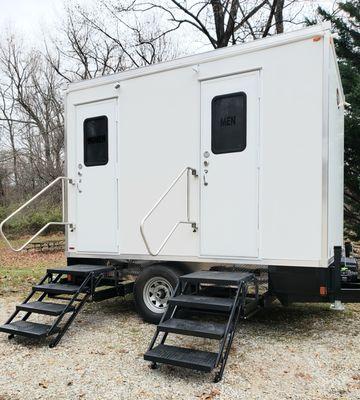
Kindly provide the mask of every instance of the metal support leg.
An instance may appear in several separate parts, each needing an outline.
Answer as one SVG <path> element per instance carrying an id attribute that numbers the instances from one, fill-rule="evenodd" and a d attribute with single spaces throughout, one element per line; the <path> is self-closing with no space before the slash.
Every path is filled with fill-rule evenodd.
<path id="1" fill-rule="evenodd" d="M 233 340 L 235 335 L 238 322 L 240 315 L 244 313 L 244 309 L 245 305 L 247 290 L 247 285 L 243 282 L 239 287 L 234 304 L 233 311 L 229 318 L 229 325 L 227 330 L 227 334 L 219 354 L 221 361 L 221 365 L 220 370 L 216 374 L 214 379 L 214 383 L 218 383 L 222 379 L 227 361 L 231 348 Z M 225 349 L 225 353 L 223 354 L 224 349 Z"/>
<path id="2" fill-rule="evenodd" d="M 330 305 L 331 310 L 338 311 L 344 311 L 345 309 L 345 307 L 341 301 L 342 300 L 335 300 L 333 304 Z"/>
<path id="3" fill-rule="evenodd" d="M 334 259 L 332 271 L 332 275 L 333 303 L 330 308 L 336 311 L 343 311 L 345 308 L 340 299 L 341 285 L 341 267 L 342 247 L 340 246 L 334 246 Z"/>
<path id="4" fill-rule="evenodd" d="M 347 258 L 351 257 L 352 251 L 352 246 L 351 242 L 347 241 L 346 243 L 345 241 L 345 257 L 347 257 Z"/>
<path id="5" fill-rule="evenodd" d="M 80 303 L 61 329 L 57 336 L 50 342 L 49 347 L 53 348 L 58 344 L 65 333 L 77 315 L 85 304 L 87 300 L 90 296 L 90 294 L 86 294 L 83 298 Z"/>
<path id="6" fill-rule="evenodd" d="M 77 315 L 81 310 L 91 295 L 94 289 L 92 286 L 94 278 L 94 273 L 89 273 L 80 286 L 80 287 L 70 300 L 66 307 L 53 324 L 48 333 L 50 336 L 53 331 L 59 324 L 65 315 L 68 309 L 77 299 L 80 294 L 84 294 L 79 304 L 72 313 L 71 315 L 60 330 L 56 337 L 50 342 L 49 347 L 52 348 L 56 346 L 59 342 Z M 95 287 L 101 279 L 101 276 L 99 276 L 96 282 Z M 90 283 L 89 291 L 85 290 Z"/>

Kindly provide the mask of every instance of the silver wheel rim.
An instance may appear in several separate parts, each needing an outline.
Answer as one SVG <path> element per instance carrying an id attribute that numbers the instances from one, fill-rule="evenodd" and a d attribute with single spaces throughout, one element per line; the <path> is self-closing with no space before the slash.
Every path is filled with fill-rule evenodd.
<path id="1" fill-rule="evenodd" d="M 167 279 L 163 277 L 153 277 L 145 284 L 143 292 L 143 299 L 145 304 L 149 310 L 155 313 L 163 313 L 167 306 L 168 301 L 173 291 L 173 287 Z"/>

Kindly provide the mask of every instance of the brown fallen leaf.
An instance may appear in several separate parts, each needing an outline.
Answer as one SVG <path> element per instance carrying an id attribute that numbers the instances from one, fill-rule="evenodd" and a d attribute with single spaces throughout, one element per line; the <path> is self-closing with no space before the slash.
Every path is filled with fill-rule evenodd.
<path id="1" fill-rule="evenodd" d="M 43 381 L 39 383 L 39 386 L 46 389 L 48 388 L 48 382 L 47 381 Z"/>
<path id="2" fill-rule="evenodd" d="M 201 400 L 213 400 L 218 396 L 220 395 L 220 390 L 218 388 L 214 388 L 212 389 L 211 389 L 210 393 L 205 393 L 205 392 L 198 396 L 197 397 Z"/>
<path id="3" fill-rule="evenodd" d="M 299 372 L 295 374 L 295 377 L 303 379 L 306 381 L 310 381 L 312 380 L 312 376 L 309 374 L 307 373 Z"/>

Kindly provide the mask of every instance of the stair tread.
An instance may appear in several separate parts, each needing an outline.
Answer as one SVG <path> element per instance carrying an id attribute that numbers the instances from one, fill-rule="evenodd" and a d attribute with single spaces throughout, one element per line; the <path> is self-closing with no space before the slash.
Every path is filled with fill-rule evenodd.
<path id="1" fill-rule="evenodd" d="M 202 371 L 209 372 L 214 369 L 217 357 L 216 353 L 173 346 L 159 344 L 159 345 L 145 353 L 144 358 L 145 360 L 150 361 L 194 369 Z"/>
<path id="2" fill-rule="evenodd" d="M 62 304 L 46 302 L 36 301 L 35 302 L 31 302 L 18 305 L 17 304 L 17 309 L 19 310 L 36 313 L 41 314 L 51 315 L 55 316 L 59 315 L 64 311 L 67 306 L 67 304 Z M 75 307 L 71 305 L 67 311 L 67 312 L 71 312 L 73 311 Z"/>
<path id="3" fill-rule="evenodd" d="M 11 322 L 11 323 L 0 326 L 0 331 L 12 334 L 30 337 L 42 337 L 47 335 L 51 327 L 51 325 L 20 320 L 20 321 Z M 56 333 L 60 331 L 60 328 L 57 327 L 52 333 Z"/>
<path id="4" fill-rule="evenodd" d="M 96 275 L 101 274 L 99 273 L 109 272 L 115 269 L 115 267 L 113 266 L 94 265 L 86 264 L 76 264 L 78 265 L 74 265 L 63 267 L 57 267 L 49 268 L 48 267 L 47 272 L 52 273 L 76 274 L 77 275 L 93 273 Z"/>
<path id="5" fill-rule="evenodd" d="M 231 298 L 214 297 L 210 296 L 194 295 L 186 295 L 182 294 L 180 295 L 169 299 L 169 303 L 179 305 L 183 307 L 204 309 L 224 311 L 230 311 L 232 307 L 234 300 Z"/>
<path id="6" fill-rule="evenodd" d="M 44 292 L 48 293 L 59 294 L 73 294 L 77 292 L 79 290 L 80 286 L 69 284 L 48 283 L 50 284 L 46 284 L 38 285 L 33 286 L 33 289 Z"/>
<path id="7" fill-rule="evenodd" d="M 246 272 L 235 272 L 213 271 L 197 271 L 180 277 L 181 281 L 187 282 L 210 283 L 222 285 L 239 285 L 243 280 L 244 282 L 253 280 L 253 274 Z"/>
<path id="8" fill-rule="evenodd" d="M 220 323 L 208 322 L 176 318 L 172 318 L 162 322 L 157 327 L 162 331 L 181 334 L 185 335 L 194 336 L 205 337 L 215 339 L 220 339 L 224 336 L 226 325 Z"/>

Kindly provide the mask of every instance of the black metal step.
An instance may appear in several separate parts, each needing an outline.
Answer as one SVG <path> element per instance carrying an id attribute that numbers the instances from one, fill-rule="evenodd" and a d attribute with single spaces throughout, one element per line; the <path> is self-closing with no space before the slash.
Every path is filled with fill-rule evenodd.
<path id="1" fill-rule="evenodd" d="M 100 265 L 78 264 L 79 265 L 74 265 L 63 267 L 59 267 L 49 268 L 48 267 L 47 272 L 52 273 L 71 274 L 76 275 L 86 275 L 90 273 L 93 273 L 94 275 L 98 275 L 102 273 L 109 272 L 115 270 L 115 266 L 104 266 Z"/>
<path id="2" fill-rule="evenodd" d="M 157 326 L 159 330 L 165 332 L 174 333 L 191 336 L 204 337 L 212 339 L 221 339 L 224 335 L 226 326 L 225 324 L 209 322 L 181 319 L 176 318 L 172 318 L 161 323 Z"/>
<path id="3" fill-rule="evenodd" d="M 21 336 L 38 338 L 43 337 L 47 335 L 51 327 L 51 325 L 44 324 L 20 320 L 20 321 L 11 322 L 11 323 L 0 326 L 0 331 L 11 334 L 15 335 L 19 335 Z M 57 333 L 61 330 L 57 326 L 52 333 L 53 334 Z"/>
<path id="4" fill-rule="evenodd" d="M 47 284 L 39 285 L 32 286 L 34 290 L 52 294 L 74 294 L 79 290 L 80 286 L 69 284 L 62 284 L 51 283 Z"/>
<path id="5" fill-rule="evenodd" d="M 352 289 L 356 289 L 360 291 L 360 283 L 357 279 L 357 281 L 351 282 L 342 282 L 341 284 L 341 288 Z"/>
<path id="6" fill-rule="evenodd" d="M 197 370 L 207 372 L 211 372 L 215 366 L 217 355 L 216 353 L 177 347 L 160 344 L 159 345 L 145 353 L 144 360 L 160 363 L 168 364 Z"/>
<path id="7" fill-rule="evenodd" d="M 180 278 L 181 282 L 200 283 L 207 283 L 221 285 L 233 285 L 238 286 L 242 282 L 253 281 L 254 277 L 253 273 L 243 272 L 234 272 L 212 271 L 198 271 L 182 276 Z"/>
<path id="8" fill-rule="evenodd" d="M 16 306 L 17 310 L 22 311 L 53 316 L 57 316 L 61 314 L 65 309 L 68 306 L 65 304 L 61 304 L 45 302 L 36 301 L 34 302 L 27 303 L 21 304 Z M 67 311 L 68 312 L 73 312 L 75 307 L 71 306 L 70 306 Z"/>
<path id="9" fill-rule="evenodd" d="M 234 300 L 230 298 L 211 297 L 207 296 L 189 295 L 180 295 L 169 299 L 169 304 L 172 304 L 187 308 L 194 308 L 204 310 L 221 311 L 228 312 L 231 310 Z"/>
<path id="10" fill-rule="evenodd" d="M 341 288 L 340 295 L 340 300 L 345 303 L 360 303 L 360 288 L 355 288 L 351 287 L 353 288 Z"/>
<path id="11" fill-rule="evenodd" d="M 343 265 L 352 266 L 356 266 L 358 265 L 357 260 L 356 258 L 350 257 L 342 257 L 341 260 L 341 264 Z"/>

